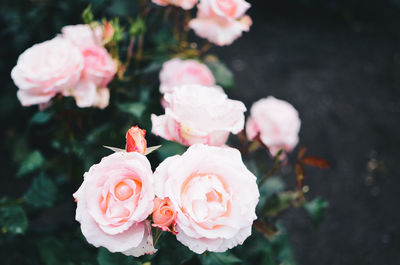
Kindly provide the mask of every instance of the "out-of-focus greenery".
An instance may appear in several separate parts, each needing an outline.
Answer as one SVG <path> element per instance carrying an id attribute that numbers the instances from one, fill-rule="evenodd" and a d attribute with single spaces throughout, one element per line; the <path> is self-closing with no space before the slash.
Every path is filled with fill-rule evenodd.
<path id="1" fill-rule="evenodd" d="M 263 218 L 269 223 L 260 230 L 265 231 L 265 235 L 254 230 L 254 236 L 239 247 L 225 253 L 206 253 L 202 255 L 195 255 L 169 234 L 163 234 L 157 246 L 158 254 L 137 259 L 119 254 L 112 254 L 103 248 L 97 249 L 87 243 L 80 231 L 79 224 L 74 220 L 75 208 L 72 196 L 82 182 L 83 173 L 104 156 L 111 153 L 102 145 L 123 147 L 125 142 L 124 136 L 127 129 L 136 123 L 150 132 L 150 113 L 161 113 L 160 98 L 158 91 L 158 73 L 163 62 L 175 51 L 176 41 L 173 36 L 171 25 L 163 19 L 163 8 L 155 6 L 152 14 L 143 21 L 138 18 L 138 0 L 98 0 L 94 1 L 82 0 L 55 1 L 51 0 L 12 0 L 0 3 L 1 13 L 0 72 L 2 83 L 2 94 L 0 101 L 1 138 L 0 155 L 2 178 L 0 190 L 0 264 L 58 264 L 79 265 L 144 264 L 220 264 L 294 264 L 288 237 L 283 227 L 276 219 L 281 211 L 292 205 L 291 200 L 282 199 L 284 189 L 284 183 L 277 177 L 269 178 L 261 189 L 259 212 L 266 207 L 271 210 Z M 22 107 L 16 97 L 16 88 L 11 81 L 10 72 L 20 53 L 34 44 L 53 38 L 63 26 L 82 23 L 81 13 L 90 4 L 96 20 L 119 18 L 121 34 L 114 37 L 121 41 L 119 53 L 124 60 L 130 36 L 144 36 L 143 58 L 138 64 L 133 63 L 126 76 L 131 77 L 110 83 L 111 97 L 110 106 L 104 110 L 88 108 L 79 110 L 71 97 L 55 101 L 50 108 L 39 112 L 37 106 Z M 150 145 L 163 144 L 162 148 L 148 156 L 154 167 L 168 156 L 184 152 L 185 147 L 175 143 L 161 140 L 148 133 L 147 140 Z M 203 58 L 214 73 L 218 83 L 226 89 L 234 88 L 233 76 L 227 67 L 216 58 Z M 319 199 L 306 205 L 306 209 L 314 216 L 316 223 L 320 222 L 323 209 L 328 205 Z M 306 5 L 328 5 L 334 1 L 301 0 L 296 0 Z M 248 165 L 257 176 L 262 176 L 262 166 Z M 340 3 L 359 5 L 360 0 L 340 1 Z"/>

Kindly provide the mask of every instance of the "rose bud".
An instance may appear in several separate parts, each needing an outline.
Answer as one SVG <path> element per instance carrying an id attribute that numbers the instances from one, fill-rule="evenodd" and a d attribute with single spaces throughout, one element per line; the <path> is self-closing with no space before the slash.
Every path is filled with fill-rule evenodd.
<path id="1" fill-rule="evenodd" d="M 126 138 L 126 151 L 129 152 L 137 152 L 143 154 L 145 154 L 146 150 L 146 147 L 147 143 L 145 137 L 146 131 L 143 129 L 141 129 L 137 126 L 133 126 L 127 131 Z"/>
<path id="2" fill-rule="evenodd" d="M 176 227 L 176 212 L 171 202 L 168 198 L 163 199 L 165 200 L 159 198 L 155 198 L 154 201 L 154 206 L 152 218 L 153 218 L 153 226 L 159 228 L 164 231 L 170 232 L 174 234 L 177 234 Z"/>
<path id="3" fill-rule="evenodd" d="M 110 42 L 112 39 L 114 35 L 114 28 L 110 22 L 106 21 L 103 26 L 103 42 L 106 43 Z"/>

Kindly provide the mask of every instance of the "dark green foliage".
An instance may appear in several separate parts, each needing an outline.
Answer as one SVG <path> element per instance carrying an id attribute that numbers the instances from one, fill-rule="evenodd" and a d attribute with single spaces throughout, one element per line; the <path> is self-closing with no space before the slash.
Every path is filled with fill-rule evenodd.
<path id="1" fill-rule="evenodd" d="M 45 207 L 49 207 L 53 205 L 56 199 L 57 192 L 57 188 L 53 181 L 48 178 L 43 174 L 41 174 L 36 178 L 34 179 L 32 184 L 30 188 L 24 196 L 24 200 L 26 204 L 30 205 L 36 208 Z"/>
<path id="2" fill-rule="evenodd" d="M 223 253 L 219 253 L 207 252 L 201 255 L 200 256 L 200 260 L 202 265 L 229 265 L 240 264 L 241 260 L 228 251 Z"/>
<path id="3" fill-rule="evenodd" d="M 210 61 L 212 62 L 207 62 L 207 66 L 209 67 L 213 74 L 216 80 L 216 83 L 224 88 L 229 89 L 233 88 L 234 84 L 234 78 L 233 74 L 225 64 L 221 62 L 217 61 Z"/>
<path id="4" fill-rule="evenodd" d="M 120 253 L 112 253 L 107 250 L 107 249 L 103 248 L 99 248 L 97 256 L 97 261 L 99 265 L 140 265 L 141 263 L 133 257 L 131 256 L 126 256 Z"/>
<path id="5" fill-rule="evenodd" d="M 6 233 L 17 234 L 21 234 L 25 233 L 26 230 L 28 225 L 28 221 L 25 213 L 21 206 L 10 205 L 12 206 L 0 206 L 0 223 L 1 233 L 6 234 Z"/>
<path id="6" fill-rule="evenodd" d="M 304 207 L 311 216 L 313 221 L 314 225 L 317 226 L 323 221 L 324 217 L 324 213 L 327 208 L 328 208 L 329 204 L 327 201 L 319 197 L 311 201 L 304 204 Z"/>
<path id="7" fill-rule="evenodd" d="M 28 155 L 22 163 L 17 173 L 17 176 L 21 177 L 22 176 L 33 172 L 39 169 L 43 166 L 45 162 L 44 158 L 40 152 L 36 150 Z"/>

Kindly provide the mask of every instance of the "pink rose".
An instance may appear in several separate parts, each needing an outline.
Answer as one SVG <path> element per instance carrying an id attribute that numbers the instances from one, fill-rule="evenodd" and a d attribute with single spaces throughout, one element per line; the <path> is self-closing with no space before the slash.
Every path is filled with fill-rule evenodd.
<path id="1" fill-rule="evenodd" d="M 236 134 L 242 130 L 244 126 L 244 113 L 246 109 L 243 103 L 239 101 L 228 99 L 226 94 L 218 87 L 209 87 L 198 85 L 183 85 L 185 86 L 176 87 L 173 92 L 165 94 L 164 98 L 167 104 L 165 111 L 165 115 L 157 116 L 152 113 L 152 132 L 168 140 L 175 141 L 187 146 L 197 143 L 219 146 L 225 144 L 230 132 Z"/>
<path id="2" fill-rule="evenodd" d="M 244 16 L 246 12 L 251 6 L 249 3 L 243 0 L 201 0 L 198 7 L 204 15 L 209 17 L 216 16 L 225 18 L 238 19 Z"/>
<path id="3" fill-rule="evenodd" d="M 277 99 L 271 96 L 269 96 L 254 103 L 251 109 L 251 113 L 246 125 L 246 134 L 249 139 L 254 139 L 259 133 L 260 139 L 269 149 L 270 152 L 274 157 L 281 148 L 288 152 L 292 150 L 297 144 L 299 140 L 298 136 L 301 123 L 298 112 L 292 105 L 285 101 Z"/>
<path id="4" fill-rule="evenodd" d="M 81 223 L 81 229 L 83 234 L 89 243 L 97 247 L 103 246 L 112 252 L 121 252 L 127 255 L 139 256 L 145 254 L 151 254 L 156 251 L 153 246 L 150 225 L 146 219 L 153 211 L 154 190 L 153 187 L 153 177 L 150 164 L 146 157 L 136 152 L 117 152 L 113 154 L 103 158 L 100 163 L 92 166 L 84 176 L 84 181 L 78 190 L 73 196 L 77 201 L 76 220 Z"/>
<path id="5" fill-rule="evenodd" d="M 230 45 L 233 41 L 241 36 L 243 31 L 249 31 L 252 21 L 250 17 L 244 14 L 250 6 L 250 4 L 243 0 L 202 0 L 198 6 L 198 10 L 197 17 L 189 22 L 189 27 L 194 30 L 197 35 L 208 40 L 213 43 L 220 46 Z"/>
<path id="6" fill-rule="evenodd" d="M 145 138 L 146 131 L 142 129 L 141 129 L 137 126 L 133 126 L 127 131 L 126 136 L 126 151 L 129 152 L 138 152 L 144 155 L 146 152 L 147 142 Z"/>
<path id="7" fill-rule="evenodd" d="M 169 199 L 177 212 L 177 239 L 196 253 L 200 254 L 207 250 L 215 252 L 223 252 L 243 243 L 245 239 L 251 235 L 252 224 L 256 217 L 255 210 L 259 197 L 259 193 L 255 177 L 245 166 L 238 150 L 227 147 L 214 147 L 199 144 L 191 146 L 183 155 L 177 155 L 166 159 L 159 165 L 154 174 L 155 182 L 155 190 L 157 197 Z"/>
<path id="8" fill-rule="evenodd" d="M 102 42 L 103 35 L 101 27 L 96 27 L 93 31 L 90 26 L 86 24 L 79 24 L 77 25 L 71 25 L 65 26 L 61 29 L 62 37 L 69 40 L 75 45 L 80 48 L 91 46 L 96 46 L 94 45 L 101 46 Z"/>
<path id="9" fill-rule="evenodd" d="M 186 10 L 192 9 L 197 2 L 198 4 L 198 0 L 152 0 L 152 2 L 158 5 L 163 6 L 172 5 L 180 7 Z"/>
<path id="10" fill-rule="evenodd" d="M 84 59 L 78 48 L 73 45 L 68 41 L 58 38 L 57 38 L 37 44 L 28 49 L 21 54 L 18 59 L 17 65 L 12 69 L 11 76 L 14 82 L 19 89 L 17 96 L 23 106 L 46 103 L 58 93 L 63 93 L 68 89 L 75 86 L 80 77 L 84 64 Z"/>
<path id="11" fill-rule="evenodd" d="M 195 60 L 183 60 L 175 58 L 164 63 L 162 68 L 160 72 L 160 91 L 162 94 L 172 92 L 173 87 L 178 86 L 189 84 L 197 84 L 207 86 L 215 86 L 215 80 L 213 75 L 206 65 L 199 62 Z"/>
<path id="12" fill-rule="evenodd" d="M 104 90 L 113 78 L 117 70 L 117 65 L 105 48 L 101 45 L 102 33 L 100 28 L 98 26 L 94 31 L 87 25 L 72 25 L 62 28 L 63 33 L 62 37 L 74 43 L 80 50 L 84 59 L 84 66 L 79 83 L 66 94 L 71 95 L 75 97 L 78 107 L 88 107 L 92 106 L 104 108 L 108 105 L 109 91 L 106 95 Z"/>
<path id="13" fill-rule="evenodd" d="M 157 198 L 155 198 L 154 203 L 153 216 L 152 214 L 153 224 L 152 226 L 162 229 L 164 231 L 170 232 L 174 234 L 177 234 L 176 229 L 176 212 L 171 202 L 168 198 L 163 199 Z"/>

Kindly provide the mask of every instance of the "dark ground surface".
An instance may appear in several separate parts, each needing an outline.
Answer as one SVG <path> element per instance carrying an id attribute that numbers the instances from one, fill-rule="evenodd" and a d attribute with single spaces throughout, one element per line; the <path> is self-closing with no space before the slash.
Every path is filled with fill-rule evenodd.
<path id="1" fill-rule="evenodd" d="M 230 47 L 216 50 L 224 60 L 235 72 L 236 85 L 230 96 L 244 101 L 248 107 L 259 98 L 271 95 L 289 101 L 299 110 L 302 120 L 300 144 L 308 147 L 310 153 L 326 158 L 333 164 L 329 171 L 311 170 L 305 184 L 310 185 L 309 197 L 321 196 L 330 202 L 325 221 L 318 228 L 314 228 L 304 210 L 291 210 L 284 217 L 284 221 L 289 230 L 296 258 L 300 265 L 387 265 L 400 264 L 400 213 L 398 209 L 400 180 L 399 154 L 400 138 L 400 47 L 395 25 L 391 22 L 345 23 L 339 20 L 321 16 L 315 18 L 300 14 L 293 17 L 268 14 L 255 10 L 252 15 L 255 23 L 250 32 Z"/>

